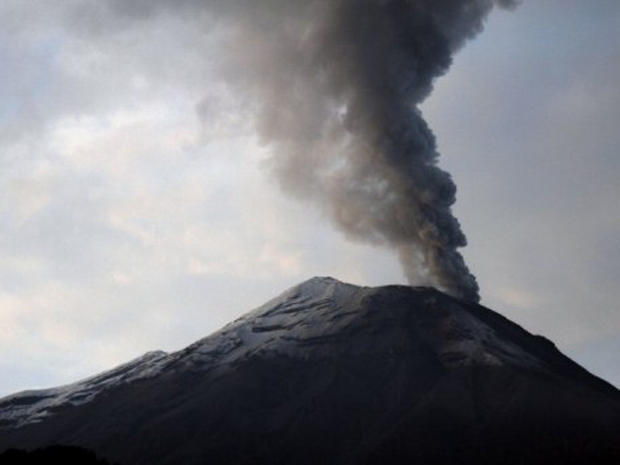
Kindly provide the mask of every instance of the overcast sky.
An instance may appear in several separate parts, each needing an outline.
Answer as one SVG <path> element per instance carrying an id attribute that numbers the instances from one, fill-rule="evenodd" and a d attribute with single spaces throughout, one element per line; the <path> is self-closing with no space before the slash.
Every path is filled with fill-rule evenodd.
<path id="1" fill-rule="evenodd" d="M 316 275 L 329 275 L 355 284 L 374 285 L 406 282 L 396 258 L 387 251 L 344 240 L 311 204 L 284 197 L 266 168 L 271 149 L 257 138 L 247 115 L 248 103 L 232 95 L 220 66 L 226 55 L 216 38 L 225 24 L 203 14 L 195 1 L 167 1 L 1 0 L 0 13 L 0 394 L 74 381 L 155 349 L 178 350 L 295 284 Z M 437 137 L 442 167 L 452 174 L 458 187 L 456 214 L 470 243 L 462 252 L 481 287 L 482 303 L 526 327 L 555 341 L 560 349 L 600 376 L 620 386 L 620 156 L 620 3 L 616 0 L 527 0 L 513 12 L 494 11 L 483 32 L 463 49 L 421 109 Z"/>

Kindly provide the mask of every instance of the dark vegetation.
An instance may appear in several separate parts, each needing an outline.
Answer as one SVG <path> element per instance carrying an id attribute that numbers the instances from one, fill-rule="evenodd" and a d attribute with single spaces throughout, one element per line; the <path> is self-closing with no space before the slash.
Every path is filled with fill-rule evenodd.
<path id="1" fill-rule="evenodd" d="M 111 464 L 108 460 L 98 458 L 95 453 L 86 449 L 75 446 L 69 446 L 55 445 L 49 447 L 28 451 L 17 449 L 9 449 L 0 455 L 0 465 L 46 465 L 50 464 L 71 465 L 119 465 L 117 464 Z"/>

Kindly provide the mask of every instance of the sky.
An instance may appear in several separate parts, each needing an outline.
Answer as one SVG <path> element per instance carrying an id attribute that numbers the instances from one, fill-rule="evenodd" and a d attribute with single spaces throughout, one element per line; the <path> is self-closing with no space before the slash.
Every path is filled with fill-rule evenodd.
<path id="1" fill-rule="evenodd" d="M 259 137 L 248 115 L 248 102 L 233 94 L 227 82 L 237 77 L 220 72 L 227 55 L 216 39 L 226 25 L 206 16 L 189 0 L 167 6 L 165 1 L 3 0 L 0 4 L 0 373 L 0 394 L 73 382 L 153 350 L 177 351 L 301 281 L 319 275 L 366 286 L 407 282 L 396 257 L 384 249 L 350 241 L 333 228 L 314 204 L 285 196 L 269 170 L 271 146 Z M 598 375 L 620 386 L 620 205 L 620 130 L 620 4 L 615 0 L 525 0 L 515 11 L 493 10 L 482 32 L 458 53 L 449 72 L 439 79 L 421 109 L 437 139 L 441 167 L 450 172 L 459 189 L 454 211 L 469 241 L 462 253 L 480 285 L 481 302 L 535 333 L 551 338 L 562 351 Z"/>

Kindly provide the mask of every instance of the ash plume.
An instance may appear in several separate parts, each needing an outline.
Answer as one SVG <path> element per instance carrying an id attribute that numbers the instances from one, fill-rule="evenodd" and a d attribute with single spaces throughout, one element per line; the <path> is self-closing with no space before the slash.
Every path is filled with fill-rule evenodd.
<path id="1" fill-rule="evenodd" d="M 411 284 L 431 284 L 451 294 L 473 301 L 479 300 L 477 283 L 457 249 L 466 245 L 466 239 L 451 209 L 455 199 L 456 188 L 451 176 L 437 165 L 438 155 L 435 138 L 418 107 L 431 92 L 434 79 L 448 71 L 454 53 L 470 38 L 481 31 L 484 19 L 494 6 L 512 7 L 515 2 L 495 0 L 316 0 L 304 3 L 279 1 L 235 4 L 253 10 L 229 39 L 230 79 L 250 91 L 255 107 L 257 129 L 264 142 L 273 148 L 271 167 L 284 190 L 301 198 L 314 200 L 323 207 L 334 224 L 349 238 L 388 247 L 398 254 L 406 276 Z M 252 70 L 238 78 L 238 71 L 245 67 Z"/>
<path id="2" fill-rule="evenodd" d="M 454 53 L 481 30 L 486 16 L 495 6 L 514 7 L 518 0 L 179 0 L 127 1 L 109 0 L 108 6 L 118 14 L 135 18 L 155 15 L 162 10 L 205 14 L 205 27 L 219 36 L 218 65 L 233 93 L 248 103 L 259 138 L 273 151 L 268 164 L 282 188 L 294 196 L 316 202 L 347 238 L 387 247 L 397 253 L 410 284 L 433 285 L 453 295 L 478 302 L 478 285 L 458 250 L 466 245 L 466 238 L 451 210 L 457 189 L 450 175 L 439 167 L 436 140 L 418 107 L 432 91 L 434 80 L 449 69 Z"/>

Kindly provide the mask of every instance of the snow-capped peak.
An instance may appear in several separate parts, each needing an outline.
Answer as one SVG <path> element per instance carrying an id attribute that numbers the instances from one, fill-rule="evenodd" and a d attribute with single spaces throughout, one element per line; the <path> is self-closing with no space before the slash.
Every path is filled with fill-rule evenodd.
<path id="1" fill-rule="evenodd" d="M 413 288 L 408 286 L 362 287 L 343 283 L 332 278 L 322 277 L 308 280 L 292 288 L 207 337 L 175 353 L 152 352 L 107 372 L 70 385 L 50 389 L 20 392 L 0 400 L 0 427 L 20 427 L 27 423 L 38 422 L 59 410 L 90 402 L 103 391 L 148 378 L 186 371 L 217 373 L 254 358 L 317 360 L 350 354 L 399 354 L 407 344 L 424 348 L 424 354 L 449 370 L 472 364 L 490 366 L 508 365 L 538 369 L 545 365 L 538 356 L 524 349 L 516 342 L 520 338 L 536 338 L 505 319 L 497 323 L 497 314 L 479 306 L 459 301 L 431 288 Z"/>
<path id="2" fill-rule="evenodd" d="M 38 422 L 59 410 L 89 402 L 102 392 L 113 387 L 128 383 L 144 378 L 154 376 L 160 372 L 161 367 L 168 356 L 167 352 L 159 351 L 152 351 L 113 369 L 71 384 L 48 389 L 23 391 L 0 399 L 0 426 L 19 427 L 29 423 Z"/>

